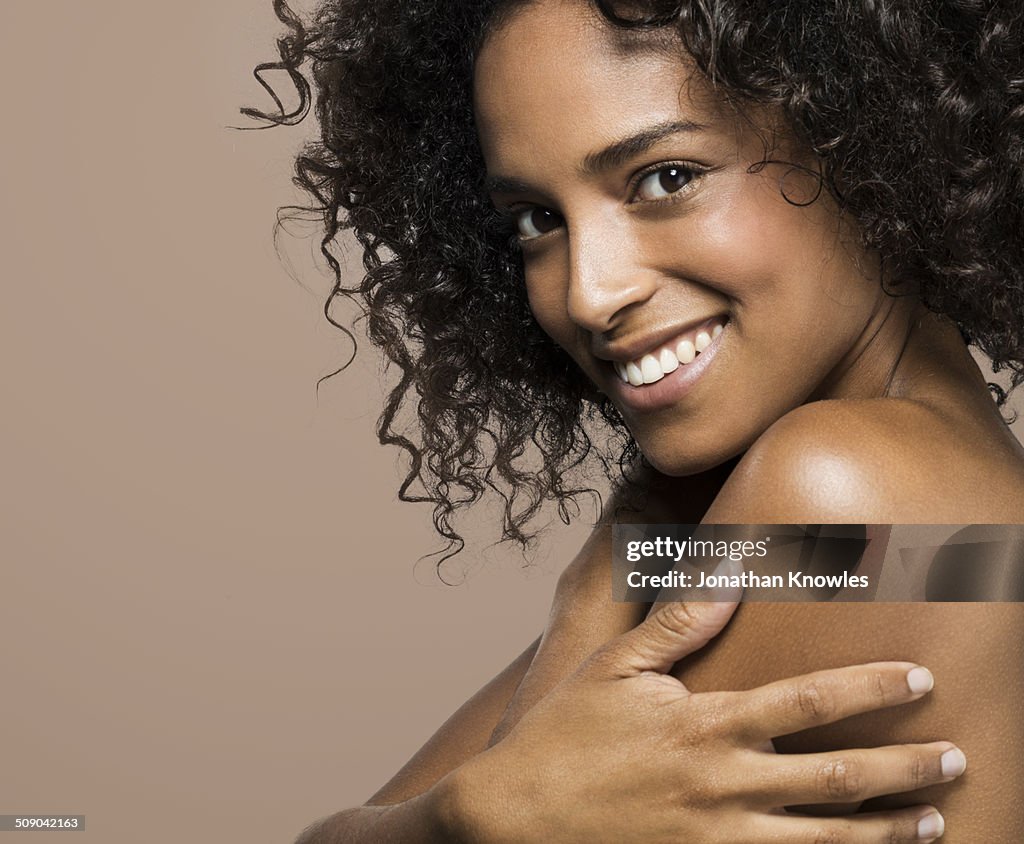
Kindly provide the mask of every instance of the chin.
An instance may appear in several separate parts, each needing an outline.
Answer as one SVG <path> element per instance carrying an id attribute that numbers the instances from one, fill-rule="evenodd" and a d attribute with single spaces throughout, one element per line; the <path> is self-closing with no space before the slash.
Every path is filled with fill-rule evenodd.
<path id="1" fill-rule="evenodd" d="M 647 460 L 656 471 L 670 477 L 684 477 L 699 474 L 710 470 L 726 462 L 741 453 L 743 449 L 730 449 L 726 447 L 711 448 L 698 450 L 681 450 L 640 443 L 641 450 Z"/>

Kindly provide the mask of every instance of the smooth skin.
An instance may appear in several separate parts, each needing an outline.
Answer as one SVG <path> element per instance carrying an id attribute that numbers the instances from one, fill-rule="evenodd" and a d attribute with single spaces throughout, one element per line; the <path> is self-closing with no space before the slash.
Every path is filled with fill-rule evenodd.
<path id="1" fill-rule="evenodd" d="M 1024 522 L 1024 452 L 1007 429 L 955 327 L 928 312 L 912 294 L 891 298 L 881 290 L 878 258 L 860 249 L 855 230 L 825 195 L 806 206 L 785 201 L 813 197 L 814 183 L 790 167 L 757 167 L 770 137 L 777 158 L 811 165 L 769 112 L 734 113 L 692 72 L 677 44 L 613 32 L 578 0 L 540 0 L 515 11 L 481 48 L 476 79 L 477 124 L 495 200 L 519 226 L 530 304 L 540 325 L 617 404 L 657 475 L 652 503 L 633 521 L 937 523 Z M 933 840 L 942 830 L 929 805 L 946 816 L 948 842 L 1011 842 L 1024 826 L 1022 729 L 1010 709 L 1024 688 L 1021 606 L 1013 605 L 744 605 L 709 646 L 735 608 L 721 605 L 636 605 L 611 603 L 608 517 L 561 577 L 545 634 L 464 706 L 366 806 L 333 815 L 302 835 L 301 843 L 430 841 L 859 842 Z M 611 365 L 634 357 L 650 338 L 712 315 L 728 319 L 715 361 L 694 388 L 677 401 L 651 411 L 637 407 Z M 935 692 L 912 692 L 908 674 L 923 664 L 935 677 Z M 798 804 L 809 814 L 781 813 Z"/>
<path id="2" fill-rule="evenodd" d="M 516 216 L 531 304 L 539 322 L 620 409 L 647 458 L 662 474 L 663 521 L 686 523 L 1016 523 L 1024 521 L 1024 452 L 997 412 L 982 376 L 953 324 L 926 311 L 907 284 L 898 298 L 883 293 L 877 257 L 859 248 L 855 230 L 825 195 L 808 205 L 789 203 L 814 196 L 807 177 L 783 165 L 756 166 L 765 156 L 765 138 L 776 144 L 767 157 L 814 167 L 764 110 L 738 115 L 723 105 L 671 44 L 626 38 L 602 24 L 585 4 L 553 0 L 525 7 L 485 45 L 477 64 L 477 119 L 496 204 Z M 777 743 L 784 751 L 953 737 L 982 763 L 958 786 L 926 794 L 951 817 L 947 841 L 1010 841 L 1024 826 L 1020 802 L 1009 797 L 1024 783 L 1022 728 L 1010 709 L 1024 687 L 1020 605 L 745 606 L 724 636 L 676 672 L 690 685 L 707 689 L 744 688 L 822 666 L 897 656 L 924 661 L 943 682 L 943 706 L 869 717 Z M 717 355 L 701 381 L 679 401 L 654 411 L 635 408 L 610 363 L 636 357 L 647 337 L 663 337 L 667 327 L 721 315 L 728 318 Z M 608 602 L 607 561 L 577 560 L 573 611 L 592 606 L 592 629 L 555 618 L 497 736 L 588 650 L 630 620 Z M 650 128 L 673 125 L 682 130 L 661 136 Z"/>
<path id="3" fill-rule="evenodd" d="M 942 829 L 942 818 L 928 806 L 866 814 L 853 821 L 783 815 L 782 805 L 833 803 L 837 796 L 863 798 L 952 781 L 962 773 L 962 754 L 951 742 L 784 756 L 771 752 L 771 738 L 862 713 L 916 701 L 931 691 L 931 673 L 912 663 L 887 662 L 821 672 L 743 692 L 693 693 L 668 673 L 676 662 L 704 646 L 727 622 L 737 605 L 670 603 L 593 654 L 534 705 L 502 740 L 438 781 L 430 781 L 474 735 L 479 743 L 500 678 L 466 705 L 397 777 L 364 807 L 330 817 L 302 835 L 300 843 L 436 841 L 520 842 L 724 842 L 929 841 Z"/>

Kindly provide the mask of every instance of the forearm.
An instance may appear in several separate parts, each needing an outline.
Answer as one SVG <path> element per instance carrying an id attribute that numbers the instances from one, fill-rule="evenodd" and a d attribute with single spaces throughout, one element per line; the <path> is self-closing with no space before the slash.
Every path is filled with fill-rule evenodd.
<path id="1" fill-rule="evenodd" d="M 560 578 L 544 635 L 527 671 L 511 698 L 489 741 L 489 747 L 497 744 L 538 701 L 596 650 L 610 640 L 640 623 L 646 614 L 646 605 L 611 602 L 611 557 L 612 529 L 609 524 L 596 530 Z"/>
<path id="2" fill-rule="evenodd" d="M 444 779 L 420 795 L 401 802 L 388 805 L 367 805 L 338 812 L 320 821 L 303 831 L 294 844 L 415 844 L 450 844 L 470 840 L 466 822 L 462 819 L 449 780 Z"/>
<path id="3" fill-rule="evenodd" d="M 616 490 L 606 503 L 598 525 L 585 544 L 561 575 L 544 635 L 525 675 L 512 696 L 488 743 L 493 747 L 518 723 L 519 719 L 559 682 L 574 671 L 589 655 L 615 637 L 637 626 L 647 614 L 647 604 L 612 602 L 612 545 L 614 524 L 644 523 L 698 523 L 736 462 L 729 461 L 712 470 L 685 478 L 674 478 L 662 475 L 649 468 L 640 470 L 637 481 L 648 490 L 639 510 L 625 506 L 632 496 L 625 488 Z"/>

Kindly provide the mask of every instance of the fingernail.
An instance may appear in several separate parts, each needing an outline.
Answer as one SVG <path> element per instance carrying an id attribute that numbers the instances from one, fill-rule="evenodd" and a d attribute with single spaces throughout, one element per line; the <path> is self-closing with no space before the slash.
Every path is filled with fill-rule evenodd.
<path id="1" fill-rule="evenodd" d="M 934 686 L 934 678 L 930 671 L 923 667 L 916 667 L 909 671 L 906 679 L 911 692 L 915 694 L 923 694 L 931 691 Z"/>
<path id="2" fill-rule="evenodd" d="M 962 751 L 957 748 L 953 748 L 943 753 L 941 757 L 941 770 L 944 777 L 957 777 L 964 773 L 967 763 L 966 757 Z"/>
<path id="3" fill-rule="evenodd" d="M 925 840 L 933 840 L 942 836 L 944 832 L 944 818 L 937 812 L 932 812 L 920 820 L 918 826 L 918 838 Z"/>

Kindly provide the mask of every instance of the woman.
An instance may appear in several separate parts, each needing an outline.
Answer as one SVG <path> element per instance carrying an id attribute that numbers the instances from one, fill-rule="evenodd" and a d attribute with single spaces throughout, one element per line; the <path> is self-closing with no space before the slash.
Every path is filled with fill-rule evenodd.
<path id="1" fill-rule="evenodd" d="M 436 526 L 458 551 L 453 509 L 490 488 L 505 496 L 505 536 L 525 542 L 527 522 L 546 498 L 567 507 L 585 458 L 631 466 L 640 451 L 651 472 L 625 486 L 650 493 L 633 520 L 690 523 L 1024 522 L 1024 457 L 966 348 L 972 341 L 1017 383 L 1024 379 L 1024 78 L 1021 18 L 1007 3 L 680 3 L 502 2 L 324 3 L 308 32 L 279 0 L 278 15 L 293 28 L 280 53 L 309 104 L 299 64 L 312 56 L 323 141 L 299 158 L 298 177 L 326 214 L 325 255 L 340 227 L 352 227 L 363 246 L 369 334 L 403 373 L 381 419 L 380 436 L 413 456 L 403 495 L 417 482 L 434 503 Z M 966 842 L 1019 840 L 1022 738 L 1010 707 L 1024 686 L 1021 605 L 748 605 L 709 647 L 736 607 L 723 604 L 644 606 L 610 603 L 606 523 L 562 575 L 545 635 L 459 711 L 367 806 L 332 816 L 302 841 L 539 841 L 862 842 L 937 839 Z M 405 399 L 416 395 L 422 438 L 414 443 L 391 426 Z M 592 442 L 617 433 L 608 450 Z"/>

